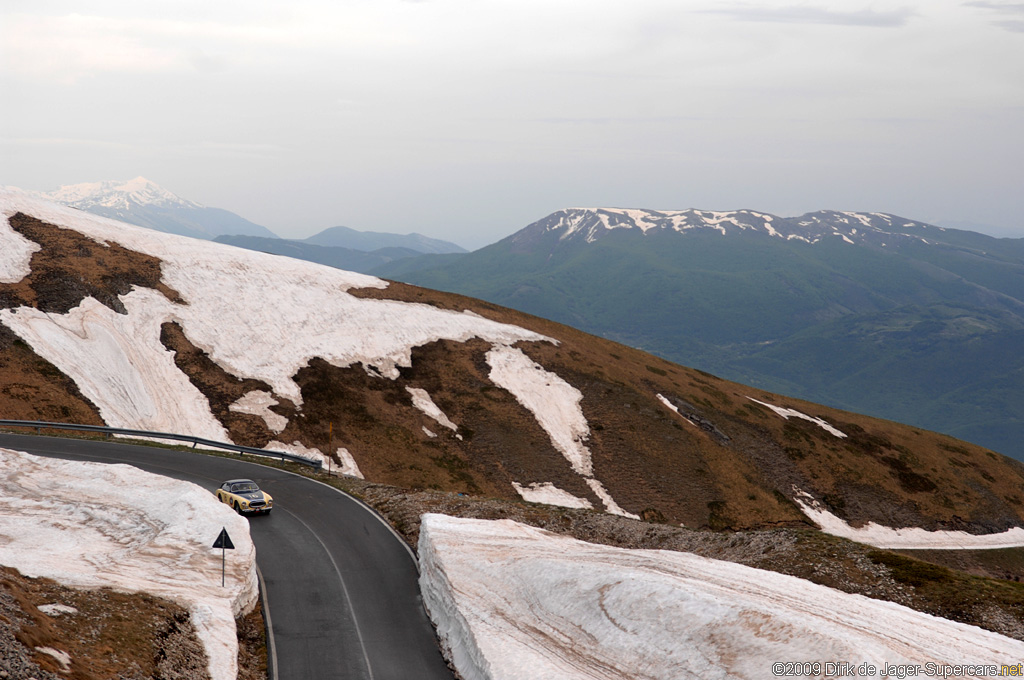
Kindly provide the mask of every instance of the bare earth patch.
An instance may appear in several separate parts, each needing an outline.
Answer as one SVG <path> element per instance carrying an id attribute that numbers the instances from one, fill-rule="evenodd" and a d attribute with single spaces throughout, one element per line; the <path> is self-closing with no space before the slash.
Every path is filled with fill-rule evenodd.
<path id="1" fill-rule="evenodd" d="M 108 589 L 90 590 L 68 588 L 48 579 L 27 578 L 12 568 L 0 567 L 0 670 L 7 673 L 1 677 L 13 680 L 70 678 L 77 680 L 208 680 L 207 657 L 186 610 L 175 603 L 145 594 L 125 594 Z M 239 680 L 266 680 L 266 652 L 263 619 L 258 607 L 254 612 L 236 621 L 239 633 Z"/>
<path id="2" fill-rule="evenodd" d="M 982 448 L 935 433 L 761 391 L 682 366 L 560 324 L 462 296 L 389 281 L 389 287 L 349 291 L 360 297 L 421 303 L 452 310 L 467 310 L 496 321 L 518 325 L 557 339 L 560 343 L 518 343 L 530 358 L 562 377 L 585 396 L 581 405 L 591 427 L 590 447 L 596 474 L 619 504 L 634 513 L 699 527 L 739 529 L 805 523 L 805 517 L 791 501 L 797 488 L 823 503 L 831 512 L 857 527 L 871 520 L 891 527 L 918 526 L 929 530 L 952 529 L 989 534 L 1024 525 L 1024 464 Z M 814 422 L 795 417 L 786 418 L 750 398 L 819 419 L 847 436 L 839 437 Z M 674 413 L 658 395 L 679 409 Z M 385 476 L 375 479 L 397 484 Z"/>
<path id="3" fill-rule="evenodd" d="M 161 281 L 160 260 L 125 248 L 116 244 L 102 244 L 71 229 L 63 229 L 19 212 L 9 219 L 10 226 L 18 233 L 42 247 L 31 256 L 31 274 L 17 283 L 0 285 L 0 308 L 27 306 L 54 313 L 64 314 L 90 296 L 118 313 L 126 313 L 118 296 L 129 293 L 134 286 L 148 287 L 159 291 L 172 301 L 182 302 L 179 294 Z"/>
<path id="4" fill-rule="evenodd" d="M 174 603 L 144 594 L 123 594 L 108 589 L 80 590 L 63 587 L 50 579 L 30 579 L 4 566 L 0 572 L 0 668 L 7 670 L 10 678 L 72 678 L 86 680 L 164 678 L 168 680 L 202 680 L 208 678 L 206 654 L 190 622 L 188 611 Z"/>

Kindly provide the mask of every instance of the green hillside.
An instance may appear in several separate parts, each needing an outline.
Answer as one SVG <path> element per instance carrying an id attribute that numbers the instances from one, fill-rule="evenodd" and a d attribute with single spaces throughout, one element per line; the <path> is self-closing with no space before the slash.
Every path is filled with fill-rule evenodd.
<path id="1" fill-rule="evenodd" d="M 773 237 L 764 231 L 695 229 L 691 231 L 611 229 L 591 241 L 564 237 L 564 232 L 530 227 L 498 243 L 452 261 L 426 264 L 410 259 L 372 273 L 418 285 L 465 294 L 562 322 L 731 379 L 799 397 L 951 434 L 1024 460 L 1024 255 L 1024 241 L 923 226 L 905 228 L 902 239 L 872 232 L 872 240 L 824 238 L 817 242 Z"/>

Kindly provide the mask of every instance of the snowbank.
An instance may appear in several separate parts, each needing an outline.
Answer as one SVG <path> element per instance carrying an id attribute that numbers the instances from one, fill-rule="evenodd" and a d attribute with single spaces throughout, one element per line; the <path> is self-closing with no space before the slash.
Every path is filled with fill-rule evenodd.
<path id="1" fill-rule="evenodd" d="M 422 595 L 450 660 L 466 680 L 526 680 L 720 678 L 762 679 L 774 676 L 772 662 L 840 662 L 875 665 L 877 671 L 857 677 L 880 677 L 883 665 L 927 668 L 926 664 L 1018 664 L 1024 657 L 1024 642 L 880 601 L 836 591 L 797 578 L 685 553 L 623 549 L 585 543 L 506 520 L 492 521 L 424 515 L 419 544 Z"/>
<path id="2" fill-rule="evenodd" d="M 1000 533 L 976 535 L 961 531 L 931 531 L 916 527 L 900 528 L 890 528 L 870 522 L 861 527 L 853 527 L 827 510 L 807 493 L 796 490 L 795 501 L 802 511 L 826 533 L 881 548 L 890 549 L 916 549 L 969 550 L 1024 547 L 1024 528 L 1016 527 Z"/>
<path id="3" fill-rule="evenodd" d="M 65 461 L 0 448 L 0 564 L 16 568 L 28 576 L 51 578 L 67 585 L 92 588 L 108 586 L 122 591 L 142 591 L 174 600 L 187 607 L 209 657 L 209 669 L 213 680 L 234 680 L 237 674 L 237 641 L 234 616 L 251 610 L 258 598 L 255 552 L 246 521 L 199 486 L 142 471 L 131 466 Z M 221 587 L 221 551 L 211 548 L 222 528 L 226 528 L 236 548 L 227 552 L 226 587 Z"/>

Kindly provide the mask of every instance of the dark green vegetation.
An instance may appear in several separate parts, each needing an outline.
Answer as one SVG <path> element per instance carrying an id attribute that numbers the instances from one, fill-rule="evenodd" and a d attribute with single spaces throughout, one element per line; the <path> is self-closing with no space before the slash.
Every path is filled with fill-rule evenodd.
<path id="1" fill-rule="evenodd" d="M 846 409 L 937 430 L 1024 460 L 1024 239 L 997 239 L 966 231 L 946 230 L 894 218 L 888 226 L 873 217 L 871 228 L 835 213 L 815 213 L 821 223 L 839 225 L 816 242 L 772 237 L 765 229 L 687 230 L 625 228 L 599 231 L 589 242 L 578 232 L 564 239 L 565 230 L 552 227 L 565 210 L 502 241 L 457 259 L 419 258 L 393 263 L 371 273 L 427 287 L 465 294 L 555 320 L 739 382 Z M 797 234 L 804 221 L 774 219 L 776 229 L 787 223 Z"/>

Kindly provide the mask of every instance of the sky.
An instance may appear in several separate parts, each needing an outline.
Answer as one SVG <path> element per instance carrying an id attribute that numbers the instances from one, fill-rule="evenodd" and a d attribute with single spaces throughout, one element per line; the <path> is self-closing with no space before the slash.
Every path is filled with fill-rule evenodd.
<path id="1" fill-rule="evenodd" d="M 0 13 L 0 183 L 45 192 L 66 184 L 145 177 L 184 198 L 235 212 L 286 237 L 301 238 L 338 224 L 362 230 L 421 233 L 475 248 L 495 241 L 556 210 L 568 207 L 755 209 L 788 216 L 819 209 L 877 211 L 1004 236 L 1024 237 L 1024 4 L 1021 0 L 941 0 L 890 2 L 863 0 L 366 0 L 70 1 L 5 0 Z"/>

